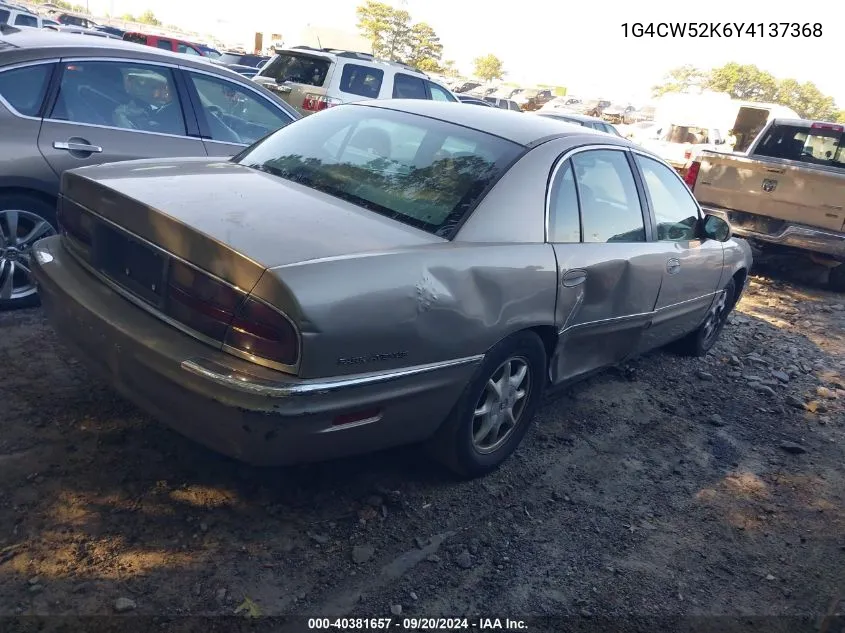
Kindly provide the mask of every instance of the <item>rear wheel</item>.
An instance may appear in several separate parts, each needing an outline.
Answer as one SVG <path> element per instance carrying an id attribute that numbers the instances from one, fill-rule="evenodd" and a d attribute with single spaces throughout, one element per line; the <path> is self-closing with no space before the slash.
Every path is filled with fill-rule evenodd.
<path id="1" fill-rule="evenodd" d="M 711 306 L 705 319 L 701 326 L 679 341 L 677 345 L 678 351 L 685 355 L 700 357 L 706 355 L 718 340 L 729 315 L 733 308 L 736 300 L 736 281 L 732 278 L 725 287 L 718 295 Z"/>
<path id="2" fill-rule="evenodd" d="M 32 245 L 38 240 L 55 234 L 55 210 L 51 205 L 41 199 L 23 194 L 0 194 L 0 310 L 8 310 L 35 306 L 39 304 L 37 288 L 31 274 L 31 257 Z"/>
<path id="3" fill-rule="evenodd" d="M 429 448 L 433 455 L 457 475 L 467 478 L 477 477 L 493 471 L 513 453 L 523 438 L 537 409 L 545 384 L 546 357 L 545 348 L 537 335 L 531 332 L 521 332 L 500 342 L 486 354 L 485 359 L 447 419 L 429 443 Z"/>

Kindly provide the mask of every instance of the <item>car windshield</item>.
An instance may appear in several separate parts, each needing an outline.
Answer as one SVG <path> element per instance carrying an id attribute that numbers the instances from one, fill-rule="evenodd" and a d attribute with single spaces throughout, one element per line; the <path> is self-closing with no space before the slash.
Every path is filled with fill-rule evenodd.
<path id="1" fill-rule="evenodd" d="M 280 130 L 235 158 L 238 163 L 303 185 L 350 202 L 403 223 L 449 239 L 457 227 L 522 151 L 522 146 L 489 134 L 430 118 L 374 107 L 346 105 L 321 112 Z"/>
<path id="2" fill-rule="evenodd" d="M 279 83 L 289 81 L 295 83 L 317 86 L 322 86 L 326 79 L 331 63 L 328 58 L 286 52 L 279 54 L 262 69 L 261 76 L 273 79 Z"/>

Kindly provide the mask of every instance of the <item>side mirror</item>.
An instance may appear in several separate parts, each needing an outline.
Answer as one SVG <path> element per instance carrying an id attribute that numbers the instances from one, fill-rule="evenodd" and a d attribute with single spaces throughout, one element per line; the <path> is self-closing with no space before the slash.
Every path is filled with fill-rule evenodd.
<path id="1" fill-rule="evenodd" d="M 712 215 L 706 215 L 701 225 L 702 229 L 702 234 L 704 238 L 722 242 L 726 242 L 732 238 L 732 231 L 728 222 L 718 216 Z"/>

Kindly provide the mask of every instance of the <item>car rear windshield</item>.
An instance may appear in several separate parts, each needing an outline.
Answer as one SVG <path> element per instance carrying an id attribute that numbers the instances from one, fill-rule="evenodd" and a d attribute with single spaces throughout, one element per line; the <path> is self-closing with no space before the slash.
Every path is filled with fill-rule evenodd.
<path id="1" fill-rule="evenodd" d="M 524 149 L 521 145 L 485 133 L 442 121 L 387 109 L 355 105 L 345 105 L 326 110 L 280 130 L 233 159 L 239 163 L 318 190 L 406 224 L 448 239 L 452 237 L 456 228 Z"/>
<path id="2" fill-rule="evenodd" d="M 797 161 L 845 169 L 845 155 L 842 126 L 830 126 L 823 128 L 811 128 L 799 126 L 783 125 L 774 125 L 766 134 L 756 149 L 755 154 L 770 157 Z"/>
<path id="3" fill-rule="evenodd" d="M 262 69 L 261 76 L 270 78 L 280 83 L 286 81 L 320 87 L 324 85 L 332 62 L 327 58 L 293 53 L 281 53 L 274 58 Z"/>

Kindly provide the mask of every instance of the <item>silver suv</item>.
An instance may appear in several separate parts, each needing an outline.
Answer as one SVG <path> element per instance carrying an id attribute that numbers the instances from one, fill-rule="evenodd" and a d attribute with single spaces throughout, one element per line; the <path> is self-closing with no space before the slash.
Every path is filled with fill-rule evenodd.
<path id="1" fill-rule="evenodd" d="M 458 102 L 457 97 L 446 88 L 430 79 L 425 73 L 401 63 L 379 60 L 368 54 L 334 49 L 318 49 L 305 46 L 277 50 L 276 56 L 263 67 L 253 80 L 278 94 L 290 105 L 302 114 L 307 115 L 343 103 L 372 99 L 420 99 Z"/>

